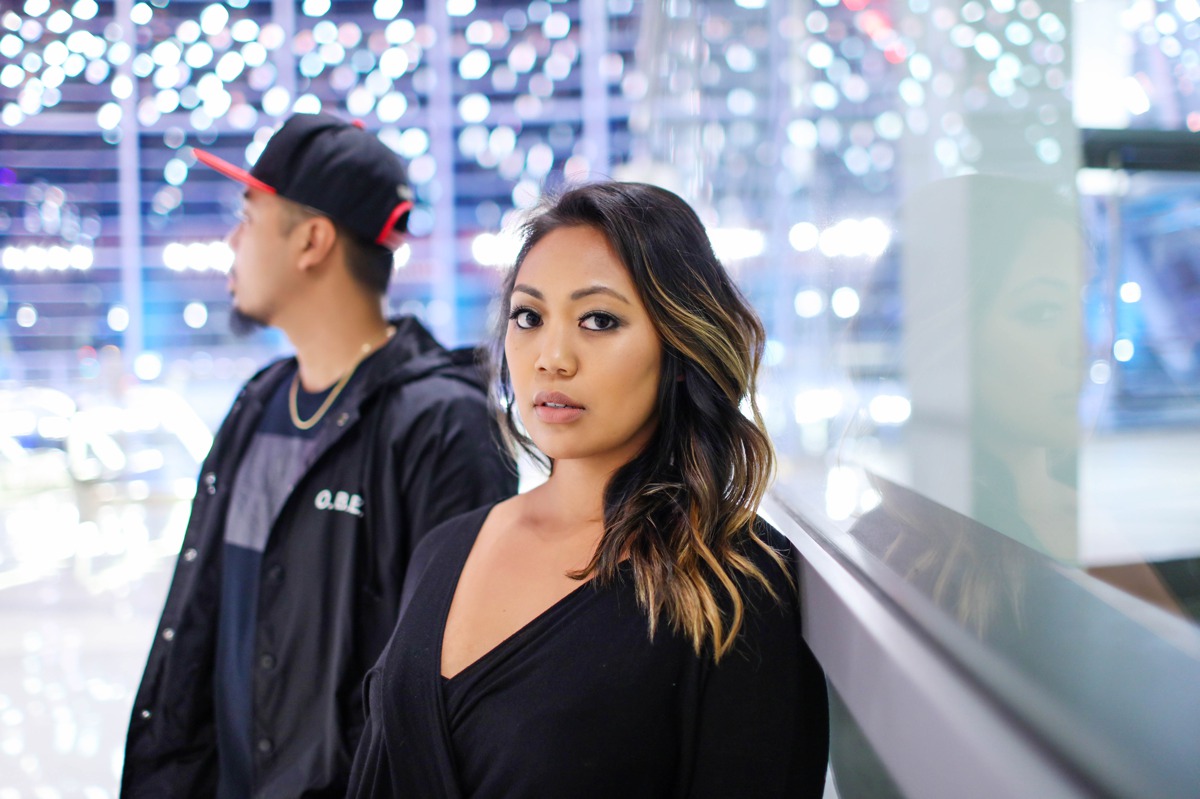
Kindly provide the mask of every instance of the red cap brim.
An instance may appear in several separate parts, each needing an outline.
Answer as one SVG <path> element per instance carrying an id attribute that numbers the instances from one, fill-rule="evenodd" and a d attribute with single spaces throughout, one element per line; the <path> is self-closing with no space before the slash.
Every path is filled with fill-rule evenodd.
<path id="1" fill-rule="evenodd" d="M 252 175 L 246 170 L 236 166 L 208 152 L 192 147 L 192 152 L 199 161 L 227 176 L 250 187 L 272 194 L 276 194 L 277 190 Z"/>

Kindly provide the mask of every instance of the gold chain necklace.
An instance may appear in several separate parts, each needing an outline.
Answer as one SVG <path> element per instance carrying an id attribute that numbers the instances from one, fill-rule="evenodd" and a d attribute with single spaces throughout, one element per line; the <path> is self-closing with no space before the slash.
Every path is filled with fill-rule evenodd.
<path id="1" fill-rule="evenodd" d="M 357 368 L 376 345 L 366 341 L 362 346 L 360 355 L 347 372 L 336 383 L 318 409 L 309 419 L 305 420 L 300 417 L 298 406 L 298 396 L 300 377 L 298 368 L 293 380 L 289 392 L 289 408 L 291 420 L 295 427 L 301 430 L 308 430 L 318 424 L 353 376 Z M 395 327 L 389 325 L 386 332 L 385 342 L 391 339 L 395 332 Z"/>

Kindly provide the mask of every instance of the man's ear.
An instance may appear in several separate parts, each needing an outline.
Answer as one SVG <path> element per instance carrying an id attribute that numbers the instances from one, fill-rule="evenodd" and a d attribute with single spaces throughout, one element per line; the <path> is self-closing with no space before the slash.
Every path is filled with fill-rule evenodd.
<path id="1" fill-rule="evenodd" d="M 329 218 L 322 216 L 313 216 L 302 221 L 298 226 L 296 233 L 302 236 L 300 243 L 300 261 L 298 265 L 305 271 L 319 265 L 327 260 L 335 247 L 337 238 L 337 231 L 335 226 Z"/>

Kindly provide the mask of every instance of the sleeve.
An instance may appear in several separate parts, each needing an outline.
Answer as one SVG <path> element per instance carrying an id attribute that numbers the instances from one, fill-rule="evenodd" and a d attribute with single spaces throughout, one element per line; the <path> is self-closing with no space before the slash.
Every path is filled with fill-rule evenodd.
<path id="1" fill-rule="evenodd" d="M 171 795 L 182 798 L 212 796 L 216 792 L 217 750 L 212 684 L 219 605 L 223 524 L 210 518 L 224 507 L 205 489 L 217 486 L 210 480 L 228 460 L 246 390 L 244 386 L 216 434 L 212 448 L 201 465 L 198 485 L 175 570 L 135 698 L 127 734 L 119 795 L 125 799 Z M 171 639 L 160 634 L 166 627 L 175 629 Z M 192 551 L 193 558 L 182 557 L 182 551 Z"/>
<path id="2" fill-rule="evenodd" d="M 404 464 L 401 494 L 404 499 L 404 523 L 410 533 L 411 546 L 415 547 L 429 530 L 446 520 L 465 512 L 512 496 L 517 491 L 517 472 L 512 460 L 501 446 L 496 423 L 482 392 L 460 390 L 453 395 L 436 402 L 417 418 L 412 432 L 401 445 L 405 451 L 394 452 L 395 462 Z"/>
<path id="3" fill-rule="evenodd" d="M 818 799 L 823 795 L 828 755 L 828 708 L 824 674 L 801 637 L 799 603 L 795 589 L 781 578 L 772 581 L 782 600 L 777 602 L 757 582 L 746 590 L 746 613 L 734 648 L 710 669 L 700 694 L 690 797 L 754 796 Z M 758 564 L 769 574 L 780 572 L 774 564 Z"/>
<path id="4" fill-rule="evenodd" d="M 347 799 L 383 799 L 394 796 L 388 777 L 390 767 L 380 711 L 380 678 L 377 669 L 373 669 L 365 677 L 362 685 L 363 705 L 367 712 L 366 725 L 354 755 L 348 784 Z"/>

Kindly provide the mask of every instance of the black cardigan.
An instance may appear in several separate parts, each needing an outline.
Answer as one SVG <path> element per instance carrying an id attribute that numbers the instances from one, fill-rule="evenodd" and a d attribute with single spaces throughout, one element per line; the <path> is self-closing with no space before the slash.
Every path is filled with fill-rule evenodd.
<path id="1" fill-rule="evenodd" d="M 490 508 L 483 508 L 445 523 L 417 549 L 406 581 L 404 610 L 392 640 L 363 685 L 369 716 L 352 771 L 349 797 L 621 797 L 821 797 L 827 761 L 827 707 L 823 673 L 800 637 L 797 594 L 774 563 L 755 545 L 744 549 L 769 578 L 784 601 L 776 603 L 758 585 L 741 582 L 748 608 L 735 648 L 715 667 L 710 653 L 695 655 L 689 641 L 663 624 L 652 642 L 645 613 L 637 606 L 631 570 L 625 568 L 610 586 L 586 582 L 451 680 L 439 675 L 443 630 L 459 574 Z M 759 533 L 796 568 L 796 552 L 782 535 L 762 523 Z"/>

